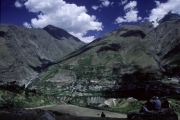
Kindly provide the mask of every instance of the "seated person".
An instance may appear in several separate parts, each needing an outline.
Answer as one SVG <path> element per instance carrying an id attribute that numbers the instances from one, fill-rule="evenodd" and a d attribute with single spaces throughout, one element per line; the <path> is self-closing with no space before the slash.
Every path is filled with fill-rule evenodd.
<path id="1" fill-rule="evenodd" d="M 105 117 L 105 115 L 103 111 L 101 114 L 101 117 Z"/>
<path id="2" fill-rule="evenodd" d="M 153 110 L 160 110 L 161 108 L 161 102 L 157 96 L 154 96 L 152 101 L 151 101 L 153 105 L 154 109 L 153 107 Z"/>

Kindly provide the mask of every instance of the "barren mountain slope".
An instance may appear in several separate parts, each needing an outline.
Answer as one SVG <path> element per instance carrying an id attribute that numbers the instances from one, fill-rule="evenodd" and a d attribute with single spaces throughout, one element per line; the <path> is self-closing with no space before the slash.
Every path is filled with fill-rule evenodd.
<path id="1" fill-rule="evenodd" d="M 85 44 L 79 40 L 73 38 L 72 35 L 68 38 L 57 39 L 51 36 L 49 33 L 42 29 L 38 28 L 34 28 L 30 29 L 22 27 L 17 26 L 15 25 L 1 24 L 0 27 L 0 73 L 1 81 L 7 82 L 12 81 L 17 81 L 21 84 L 22 84 L 26 83 L 37 75 L 41 71 L 50 64 L 52 64 L 58 61 L 64 56 L 83 46 Z M 60 30 L 55 33 L 61 33 L 61 28 Z"/>

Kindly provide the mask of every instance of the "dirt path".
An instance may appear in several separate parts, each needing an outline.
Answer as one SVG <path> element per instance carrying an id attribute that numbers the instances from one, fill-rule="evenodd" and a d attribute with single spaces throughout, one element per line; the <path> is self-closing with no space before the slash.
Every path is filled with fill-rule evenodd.
<path id="1" fill-rule="evenodd" d="M 103 111 L 105 113 L 106 117 L 119 118 L 127 118 L 126 114 L 123 114 L 111 112 L 102 110 L 99 110 L 87 108 L 71 105 L 48 105 L 50 106 L 35 107 L 39 109 L 48 110 L 57 111 L 63 113 L 69 113 L 70 115 L 81 116 L 97 117 L 100 117 L 100 115 Z M 31 108 L 34 109 L 36 108 Z"/>

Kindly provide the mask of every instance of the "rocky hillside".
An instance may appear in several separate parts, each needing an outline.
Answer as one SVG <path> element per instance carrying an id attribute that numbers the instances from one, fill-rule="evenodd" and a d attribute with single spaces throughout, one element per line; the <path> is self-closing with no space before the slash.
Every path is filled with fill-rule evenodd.
<path id="1" fill-rule="evenodd" d="M 49 67 L 43 72 L 39 74 L 38 78 L 31 83 L 28 88 L 31 89 L 35 89 L 39 92 L 55 98 L 61 101 L 72 104 L 85 107 L 90 107 L 118 112 L 125 113 L 134 109 L 140 109 L 141 105 L 140 101 L 155 95 L 162 99 L 165 95 L 171 103 L 172 107 L 179 116 L 180 114 L 179 108 L 180 92 L 180 49 L 180 19 L 179 15 L 169 13 L 160 21 L 158 26 L 154 28 L 151 22 L 144 22 L 137 25 L 125 25 L 106 34 L 81 48 L 66 56 L 59 62 Z M 131 99 L 129 103 L 122 99 L 131 98 L 132 98 L 137 100 L 133 103 Z"/>
<path id="2" fill-rule="evenodd" d="M 66 93 L 69 95 L 74 91 L 78 90 L 83 92 L 94 91 L 114 90 L 116 89 L 120 90 L 124 89 L 131 90 L 141 87 L 140 88 L 146 89 L 147 82 L 154 81 L 158 83 L 149 83 L 152 91 L 159 89 L 162 93 L 166 87 L 160 90 L 162 85 L 160 83 L 170 83 L 174 82 L 178 84 L 172 86 L 175 91 L 179 92 L 180 59 L 180 19 L 179 15 L 169 13 L 160 21 L 158 26 L 154 28 L 150 22 L 144 22 L 137 25 L 125 25 L 98 38 L 91 43 L 72 53 L 65 57 L 58 63 L 50 67 L 44 72 L 40 75 L 38 79 L 31 84 L 31 88 L 36 88 L 43 92 L 48 91 L 55 88 L 50 87 L 48 83 L 54 84 L 56 91 L 69 90 L 70 93 Z M 144 82 L 145 86 L 141 83 Z"/>
<path id="3" fill-rule="evenodd" d="M 77 38 L 69 34 L 65 31 L 61 29 L 49 25 L 43 29 L 38 28 L 34 28 L 30 29 L 14 25 L 4 24 L 0 24 L 0 74 L 1 72 L 0 77 L 2 82 L 18 81 L 19 84 L 26 84 L 35 77 L 48 66 L 55 63 L 61 59 L 61 58 L 79 48 L 86 44 L 82 42 Z"/>

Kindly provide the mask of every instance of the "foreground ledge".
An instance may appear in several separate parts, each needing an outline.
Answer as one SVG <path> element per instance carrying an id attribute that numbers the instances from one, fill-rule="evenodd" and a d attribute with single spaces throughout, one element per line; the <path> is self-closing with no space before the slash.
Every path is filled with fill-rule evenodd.
<path id="1" fill-rule="evenodd" d="M 139 112 L 139 110 L 131 111 L 127 113 L 127 118 L 130 120 L 178 120 L 178 116 L 174 111 L 172 108 L 166 108 L 162 109 L 158 111 L 154 111 L 151 113 L 143 112 Z"/>

